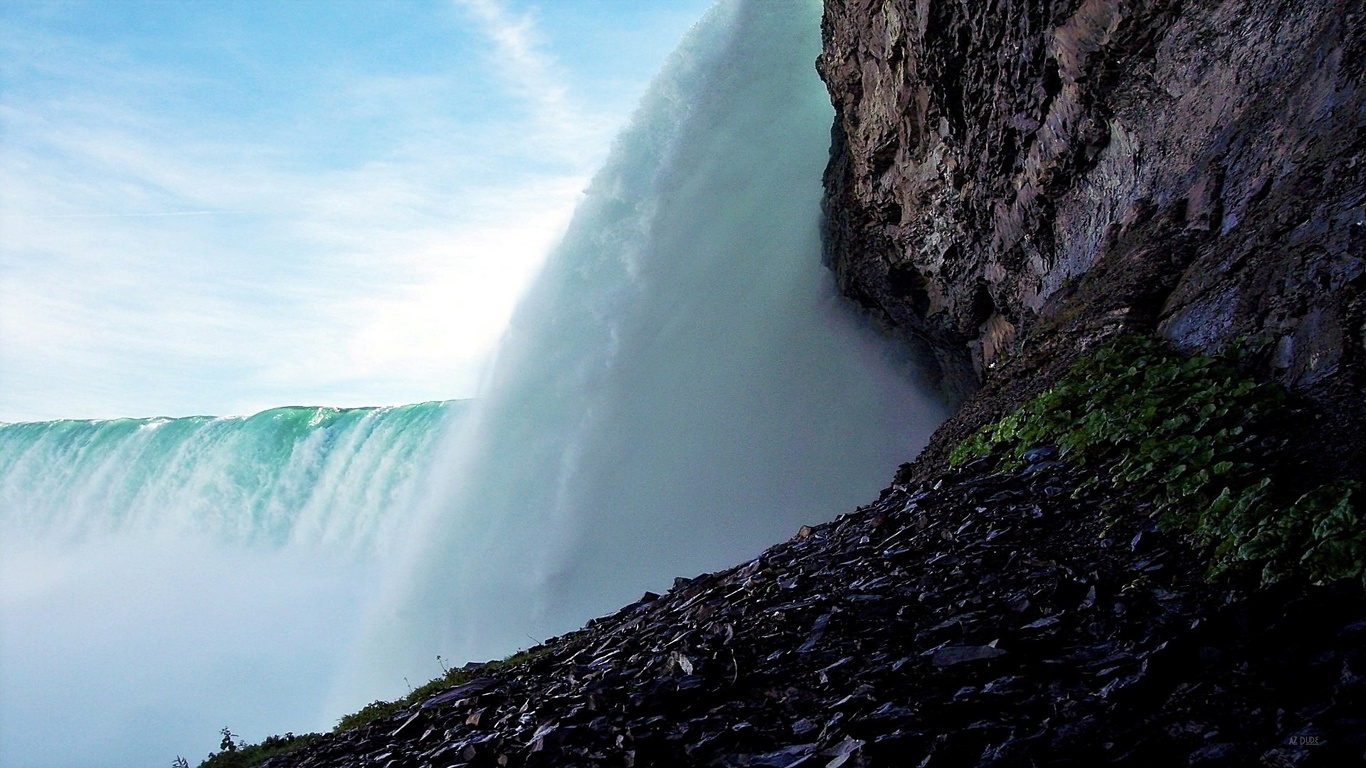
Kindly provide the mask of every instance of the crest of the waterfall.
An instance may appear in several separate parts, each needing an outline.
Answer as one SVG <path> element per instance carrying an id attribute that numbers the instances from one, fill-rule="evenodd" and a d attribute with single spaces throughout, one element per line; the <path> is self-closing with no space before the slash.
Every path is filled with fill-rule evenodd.
<path id="1" fill-rule="evenodd" d="M 467 408 L 464 401 L 449 401 L 377 408 L 283 407 L 244 417 L 196 417 L 66 421 L 0 424 L 0 539 L 26 546 L 30 543 L 71 544 L 119 535 L 148 539 L 165 536 L 191 536 L 222 544 L 274 548 L 294 544 L 364 558 L 387 553 L 405 511 L 419 505 L 428 488 L 427 457 L 436 452 L 450 422 Z"/>
<path id="2" fill-rule="evenodd" d="M 819 3 L 814 0 L 740 0 L 721 3 L 692 31 L 655 81 L 580 205 L 565 237 L 520 305 L 451 466 L 447 495 L 413 530 L 413 550 L 395 563 L 385 599 L 371 609 L 369 635 L 335 706 L 355 705 L 361 692 L 394 691 L 401 677 L 437 673 L 435 657 L 478 659 L 500 656 L 670 584 L 672 578 L 739 562 L 808 522 L 826 519 L 868 500 L 923 443 L 944 410 L 917 390 L 909 367 L 851 316 L 820 263 L 820 186 L 833 111 L 812 66 L 819 49 Z"/>
<path id="3" fill-rule="evenodd" d="M 259 738 L 275 728 L 302 731 L 332 725 L 320 711 L 360 619 L 363 596 L 406 518 L 431 486 L 426 473 L 438 444 L 467 407 L 462 401 L 377 408 L 282 407 L 243 418 L 196 417 L 0 424 L 0 765 L 69 766 L 165 764 L 169 749 L 211 747 L 224 724 Z"/>

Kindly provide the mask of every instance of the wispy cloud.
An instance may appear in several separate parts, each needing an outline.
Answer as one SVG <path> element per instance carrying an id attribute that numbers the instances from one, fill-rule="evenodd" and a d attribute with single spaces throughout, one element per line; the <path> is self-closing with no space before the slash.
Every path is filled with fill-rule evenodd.
<path id="1" fill-rule="evenodd" d="M 85 138 L 82 151 L 64 156 L 83 173 L 30 176 L 12 169 L 57 161 L 6 147 L 0 163 L 0 230 L 0 354 L 7 397 L 31 393 L 57 405 L 4 418 L 253 410 L 286 402 L 372 403 L 472 395 L 484 359 L 524 282 L 561 229 L 584 178 L 576 175 L 522 176 L 505 185 L 487 177 L 455 183 L 439 169 L 446 144 L 430 145 L 405 162 L 378 162 L 319 174 L 201 157 L 195 147 L 165 143 L 153 152 L 141 137 L 115 132 Z M 196 202 L 214 209 L 185 210 Z"/>
<path id="2" fill-rule="evenodd" d="M 401 19 L 402 46 L 357 24 L 299 26 L 301 36 L 326 28 L 353 38 L 297 39 L 247 22 L 276 12 L 307 17 L 307 4 L 208 5 L 208 17 L 174 4 L 148 6 L 161 23 L 191 26 L 151 37 L 122 36 L 122 16 L 91 20 L 104 6 L 19 5 L 0 19 L 0 420 L 191 413 L 240 413 L 286 403 L 371 404 L 470 396 L 520 291 L 557 238 L 631 104 L 583 102 L 584 79 L 607 72 L 645 84 L 653 65 L 636 70 L 603 53 L 591 64 L 563 59 L 567 7 L 526 10 L 505 0 L 452 0 L 445 13 Z M 670 31 L 685 21 L 676 4 L 658 2 L 659 11 L 636 10 L 630 39 L 640 40 L 639 20 L 651 13 L 668 14 Z M 359 4 L 348 9 L 383 14 L 399 6 Z"/>
<path id="3" fill-rule="evenodd" d="M 183 211 L 152 213 L 88 213 L 40 215 L 36 218 L 57 219 L 90 218 L 135 218 L 224 215 L 247 214 L 251 211 L 210 211 Z"/>
<path id="4" fill-rule="evenodd" d="M 114 81 L 99 70 L 119 56 L 85 52 L 92 68 L 77 71 L 42 57 L 76 55 L 58 40 L 27 54 L 59 87 L 5 93 L 0 111 L 0 377 L 0 420 L 202 412 L 243 412 L 285 403 L 365 404 L 469 396 L 518 294 L 566 222 L 597 157 L 582 128 L 593 123 L 571 105 L 552 57 L 538 49 L 531 17 L 514 18 L 494 3 L 473 3 L 475 45 L 492 45 L 498 71 L 432 70 L 406 76 L 357 73 L 340 94 L 323 94 L 336 105 L 332 122 L 310 122 L 287 110 L 277 120 L 305 125 L 308 135 L 290 136 L 277 125 L 206 121 L 176 105 L 181 88 L 210 76 L 171 74 L 121 61 Z M 476 116 L 454 114 L 467 88 L 477 88 L 496 107 Z M 307 155 L 313 148 L 335 149 L 336 158 L 318 162 Z M 531 112 L 500 106 L 509 93 Z"/>
<path id="5" fill-rule="evenodd" d="M 528 13 L 515 18 L 499 0 L 454 0 L 457 6 L 465 8 L 480 24 L 484 33 L 496 44 L 498 57 L 505 65 L 504 72 L 528 94 L 552 111 L 563 109 L 566 101 L 565 90 L 553 73 L 555 66 L 553 59 L 542 52 L 537 44 L 534 17 Z"/>
<path id="6" fill-rule="evenodd" d="M 534 11 L 515 13 L 499 0 L 453 0 L 457 7 L 464 9 L 477 23 L 480 30 L 493 47 L 490 59 L 499 75 L 511 86 L 518 95 L 532 105 L 536 119 L 547 129 L 559 135 L 564 149 L 582 145 L 583 139 L 598 136 L 610 127 L 603 120 L 590 118 L 570 98 L 566 78 L 555 58 L 544 51 Z"/>

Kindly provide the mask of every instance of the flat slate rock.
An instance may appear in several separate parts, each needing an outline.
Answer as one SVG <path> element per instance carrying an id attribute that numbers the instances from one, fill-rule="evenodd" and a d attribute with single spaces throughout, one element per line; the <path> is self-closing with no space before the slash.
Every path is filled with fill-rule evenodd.
<path id="1" fill-rule="evenodd" d="M 1205 583 L 1200 558 L 1082 470 L 1061 465 L 1029 474 L 996 472 L 988 461 L 917 486 L 895 485 L 873 504 L 828 523 L 809 526 L 741 567 L 688 579 L 540 647 L 527 662 L 496 669 L 382 721 L 341 733 L 266 763 L 274 768 L 365 766 L 420 768 L 455 766 L 664 766 L 1069 765 L 1332 766 L 1360 764 L 1366 745 L 1366 602 L 1359 585 L 1290 585 L 1246 592 Z"/>

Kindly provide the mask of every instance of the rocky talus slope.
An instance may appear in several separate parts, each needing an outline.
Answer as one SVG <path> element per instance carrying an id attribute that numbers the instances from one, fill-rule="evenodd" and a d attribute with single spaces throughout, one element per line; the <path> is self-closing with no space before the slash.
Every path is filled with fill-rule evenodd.
<path id="1" fill-rule="evenodd" d="M 686 580 L 543 646 L 529 662 L 491 670 L 412 708 L 267 763 L 276 768 L 316 766 L 696 766 L 1207 765 L 1337 766 L 1361 764 L 1366 743 L 1366 605 L 1360 586 L 1295 587 L 1249 592 L 1208 586 L 1192 552 L 1153 528 L 1140 508 L 1098 485 L 1078 491 L 1091 472 L 1059 463 L 1043 448 L 1021 469 L 1002 473 L 986 458 L 931 483 L 893 486 L 877 502 L 830 523 L 810 527 L 739 568 Z"/>

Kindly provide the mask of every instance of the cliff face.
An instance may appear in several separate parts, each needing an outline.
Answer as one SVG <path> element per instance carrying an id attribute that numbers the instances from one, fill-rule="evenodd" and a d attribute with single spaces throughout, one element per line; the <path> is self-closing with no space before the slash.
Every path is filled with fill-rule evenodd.
<path id="1" fill-rule="evenodd" d="M 885 323 L 915 340 L 946 390 L 962 394 L 990 375 L 992 367 L 1038 331 L 1113 325 L 1153 329 L 1185 349 L 1211 351 L 1235 339 L 1264 342 L 1256 359 L 1266 373 L 1324 403 L 1344 431 L 1361 422 L 1366 394 L 1366 92 L 1360 80 L 1366 61 L 1366 8 L 1354 0 L 1276 2 L 1144 0 L 827 0 L 820 69 L 837 111 L 827 183 L 827 257 L 843 290 Z"/>

